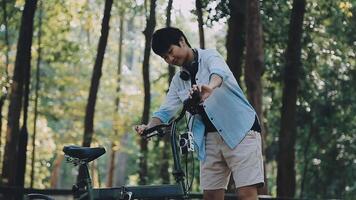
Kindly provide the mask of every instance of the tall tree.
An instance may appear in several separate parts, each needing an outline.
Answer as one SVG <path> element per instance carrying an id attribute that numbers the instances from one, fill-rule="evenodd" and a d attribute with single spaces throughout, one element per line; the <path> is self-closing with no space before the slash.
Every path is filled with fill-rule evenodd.
<path id="1" fill-rule="evenodd" d="M 197 0 L 195 1 L 196 9 L 196 14 L 198 18 L 199 37 L 200 44 L 200 48 L 204 49 L 205 47 L 204 29 L 203 26 L 204 25 L 203 18 L 203 9 L 202 0 Z"/>
<path id="2" fill-rule="evenodd" d="M 295 194 L 296 177 L 295 166 L 295 150 L 296 128 L 296 105 L 298 85 L 300 67 L 302 67 L 301 58 L 301 50 L 302 44 L 301 44 L 303 28 L 303 22 L 306 0 L 293 0 L 293 6 L 290 18 L 288 41 L 285 57 L 284 82 L 281 113 L 281 127 L 279 137 L 279 148 L 277 160 L 278 171 L 277 174 L 277 195 L 280 197 L 293 197 Z"/>
<path id="3" fill-rule="evenodd" d="M 91 83 L 90 88 L 88 100 L 86 108 L 84 134 L 82 146 L 89 147 L 91 143 L 93 135 L 94 130 L 93 129 L 93 125 L 95 109 L 96 99 L 100 81 L 100 79 L 102 72 L 102 66 L 109 32 L 109 28 L 110 14 L 113 2 L 113 0 L 106 0 L 105 3 L 103 20 L 102 21 L 101 35 L 99 40 L 97 52 L 97 56 L 95 62 L 94 69 L 92 75 Z"/>
<path id="4" fill-rule="evenodd" d="M 20 138 L 20 124 L 19 120 L 23 103 L 23 95 L 25 79 L 26 72 L 30 69 L 31 57 L 31 51 L 33 30 L 34 12 L 35 14 L 37 0 L 27 0 L 25 3 L 22 15 L 21 24 L 19 35 L 14 72 L 13 77 L 13 81 L 10 92 L 10 103 L 8 111 L 8 121 L 6 137 L 5 153 L 3 162 L 2 177 L 1 183 L 6 186 L 17 186 L 19 181 L 15 179 L 21 174 L 17 174 L 19 167 L 18 158 L 24 155 L 19 155 L 19 146 L 18 142 Z"/>
<path id="5" fill-rule="evenodd" d="M 162 153 L 162 161 L 160 166 L 160 174 L 162 179 L 162 183 L 164 184 L 168 184 L 170 182 L 169 169 L 169 160 L 170 146 L 170 142 L 169 137 L 164 137 L 163 140 L 164 145 L 161 151 Z M 166 17 L 167 15 L 166 22 L 166 27 L 170 27 L 171 25 L 171 12 L 172 8 L 173 0 L 168 0 L 168 3 L 166 11 Z M 169 86 L 175 73 L 175 67 L 169 64 L 168 65 L 168 86 Z"/>
<path id="6" fill-rule="evenodd" d="M 166 17 L 167 15 L 166 23 L 166 27 L 170 27 L 171 25 L 171 12 L 172 8 L 173 0 L 168 0 L 168 3 L 166 11 Z M 170 84 L 175 73 L 175 67 L 171 65 L 168 65 L 168 70 L 169 68 L 168 73 L 169 77 L 168 80 L 168 84 Z"/>
<path id="7" fill-rule="evenodd" d="M 130 167 L 126 164 L 129 159 L 129 154 L 125 150 L 129 146 L 131 139 L 132 133 L 124 131 L 126 132 L 122 135 L 120 135 L 120 141 L 117 147 L 118 150 L 116 154 L 115 163 L 115 173 L 114 177 L 113 184 L 117 186 L 121 186 L 126 184 L 126 180 L 128 176 L 128 170 Z M 128 14 L 127 17 L 126 25 L 124 29 L 126 28 L 125 33 L 126 36 L 123 39 L 131 41 L 127 48 L 125 48 L 125 53 L 121 54 L 123 55 L 125 60 L 125 64 L 129 70 L 132 70 L 134 65 L 135 59 L 134 53 L 135 47 L 134 43 L 136 42 L 135 39 L 137 35 L 136 27 L 134 25 L 136 15 L 135 12 L 131 13 L 132 12 L 125 12 Z M 122 111 L 119 113 L 123 113 L 123 109 Z"/>
<path id="8" fill-rule="evenodd" d="M 23 73 L 24 83 L 24 89 L 23 98 L 24 96 L 23 105 L 23 110 L 22 115 L 23 113 L 22 125 L 18 142 L 18 153 L 20 156 L 18 159 L 18 164 L 16 176 L 17 185 L 21 187 L 24 187 L 24 182 L 26 170 L 27 149 L 28 139 L 28 134 L 29 136 L 27 125 L 29 101 L 30 87 L 31 72 L 31 68 L 30 63 L 26 69 L 25 68 Z"/>
<path id="9" fill-rule="evenodd" d="M 245 30 L 246 24 L 246 0 L 237 0 L 233 1 L 229 1 L 228 5 L 230 12 L 230 16 L 228 20 L 228 28 L 226 41 L 227 57 L 227 63 L 234 75 L 234 76 L 240 85 L 240 80 L 242 73 L 243 54 L 245 46 Z"/>
<path id="10" fill-rule="evenodd" d="M 145 37 L 145 42 L 144 57 L 142 71 L 143 75 L 144 93 L 144 107 L 142 116 L 141 120 L 142 124 L 147 124 L 149 120 L 150 104 L 151 103 L 150 98 L 151 98 L 150 91 L 149 68 L 149 61 L 151 49 L 151 41 L 154 30 L 156 25 L 155 12 L 156 4 L 156 0 L 150 0 L 150 12 L 148 17 L 146 20 L 146 27 L 143 33 Z M 139 184 L 146 184 L 147 180 L 147 141 L 140 139 L 140 149 L 141 151 L 139 167 Z"/>
<path id="11" fill-rule="evenodd" d="M 262 83 L 261 79 L 264 69 L 264 56 L 263 45 L 262 28 L 260 16 L 260 8 L 258 0 L 248 0 L 247 3 L 246 43 L 246 54 L 245 77 L 245 81 L 247 89 L 247 94 L 248 98 L 252 105 L 255 109 L 259 118 L 262 130 L 262 136 L 264 132 L 263 122 L 262 101 Z M 265 184 L 264 189 L 259 191 L 260 194 L 267 194 L 267 186 L 266 172 L 265 174 Z M 265 142 L 262 139 L 261 144 L 263 148 Z"/>
<path id="12" fill-rule="evenodd" d="M 118 113 L 119 115 L 120 95 L 121 78 L 122 58 L 122 51 L 124 32 L 124 25 L 125 11 L 122 7 L 119 12 L 119 31 L 118 54 L 117 75 L 117 84 L 116 89 L 115 106 L 114 121 L 118 120 L 119 118 Z M 114 140 L 112 143 L 110 160 L 108 177 L 107 182 L 107 186 L 110 187 L 113 185 L 114 180 L 115 162 L 116 146 Z M 114 134 L 116 137 L 119 136 L 119 131 L 117 126 L 115 126 L 114 129 Z"/>
<path id="13" fill-rule="evenodd" d="M 41 47 L 42 25 L 42 16 L 43 12 L 42 1 L 40 1 L 39 4 L 38 26 L 38 46 L 37 50 L 38 58 L 37 56 L 36 76 L 35 96 L 34 115 L 33 125 L 32 146 L 31 169 L 30 189 L 31 188 L 33 188 L 35 172 L 34 167 L 35 169 L 35 156 L 36 144 L 35 146 L 37 127 L 38 106 L 38 101 L 39 93 L 38 95 L 39 90 L 40 78 L 40 67 L 42 50 Z"/>

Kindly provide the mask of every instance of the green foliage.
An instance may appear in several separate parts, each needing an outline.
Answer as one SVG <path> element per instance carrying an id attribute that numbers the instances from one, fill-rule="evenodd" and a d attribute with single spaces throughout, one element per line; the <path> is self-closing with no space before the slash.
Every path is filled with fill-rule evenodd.
<path id="1" fill-rule="evenodd" d="M 355 119 L 351 113 L 355 112 L 355 106 L 351 103 L 355 98 L 354 92 L 355 76 L 355 53 L 350 40 L 354 41 L 349 33 L 355 33 L 350 15 L 341 9 L 343 1 L 314 2 L 308 2 L 304 23 L 303 45 L 302 58 L 303 66 L 298 94 L 297 107 L 297 120 L 298 130 L 296 150 L 296 162 L 298 195 L 311 198 L 350 198 L 355 195 L 354 174 L 350 172 L 355 169 L 355 148 L 354 142 Z M 291 2 L 269 2 L 263 1 L 261 7 L 265 44 L 265 59 L 266 71 L 264 75 L 265 81 L 264 94 L 264 102 L 268 132 L 266 157 L 268 164 L 273 169 L 277 147 L 280 117 L 281 101 L 281 86 L 285 61 L 284 54 L 286 47 L 288 25 Z M 272 183 L 270 189 L 273 194 L 276 187 Z M 301 194 L 302 180 L 303 184 L 303 194 Z M 273 175 L 270 182 L 274 183 Z M 271 171 L 272 175 L 277 173 Z"/>

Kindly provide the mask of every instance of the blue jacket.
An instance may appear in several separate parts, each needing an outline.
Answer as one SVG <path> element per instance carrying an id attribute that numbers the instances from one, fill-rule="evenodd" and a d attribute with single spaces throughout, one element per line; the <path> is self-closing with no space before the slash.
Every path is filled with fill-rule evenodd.
<path id="1" fill-rule="evenodd" d="M 198 71 L 196 75 L 196 81 L 197 85 L 208 84 L 212 74 L 218 74 L 223 80 L 222 85 L 218 88 L 214 89 L 212 94 L 204 101 L 203 106 L 209 118 L 218 131 L 227 145 L 232 149 L 240 143 L 254 123 L 256 112 L 247 100 L 232 73 L 222 57 L 216 50 L 210 49 L 203 50 L 198 48 Z M 179 72 L 177 72 L 173 78 L 168 91 L 165 101 L 161 106 L 158 111 L 153 114 L 153 117 L 159 118 L 163 123 L 167 123 L 172 117 L 174 117 L 182 106 L 182 102 L 188 97 L 189 91 L 191 84 L 190 80 L 186 81 L 182 80 L 179 76 Z M 198 156 L 199 160 L 204 160 L 206 156 L 205 151 L 205 127 L 199 115 L 197 115 L 190 126 L 194 136 L 195 147 L 198 152 Z"/>

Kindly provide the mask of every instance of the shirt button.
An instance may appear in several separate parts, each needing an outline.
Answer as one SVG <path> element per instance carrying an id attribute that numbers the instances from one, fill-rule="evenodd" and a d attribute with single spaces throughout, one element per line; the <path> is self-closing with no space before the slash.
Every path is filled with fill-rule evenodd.
<path id="1" fill-rule="evenodd" d="M 211 120 L 213 120 L 212 116 L 210 119 Z"/>
<path id="2" fill-rule="evenodd" d="M 222 132 L 222 129 L 219 129 L 219 132 Z"/>

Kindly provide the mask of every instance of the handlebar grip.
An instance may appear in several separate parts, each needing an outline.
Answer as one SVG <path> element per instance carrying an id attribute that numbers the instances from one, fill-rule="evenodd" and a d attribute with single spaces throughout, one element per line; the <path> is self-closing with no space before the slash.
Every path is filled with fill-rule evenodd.
<path id="1" fill-rule="evenodd" d="M 161 125 L 157 125 L 157 126 L 152 127 L 144 130 L 142 134 L 143 135 L 147 135 L 151 133 L 160 129 L 161 127 L 162 129 Z"/>
<path id="2" fill-rule="evenodd" d="M 163 132 L 162 128 L 167 127 L 171 124 L 160 124 L 155 126 L 144 130 L 141 136 L 143 139 L 147 139 L 156 135 L 161 136 L 165 135 L 164 134 L 164 130 Z"/>

